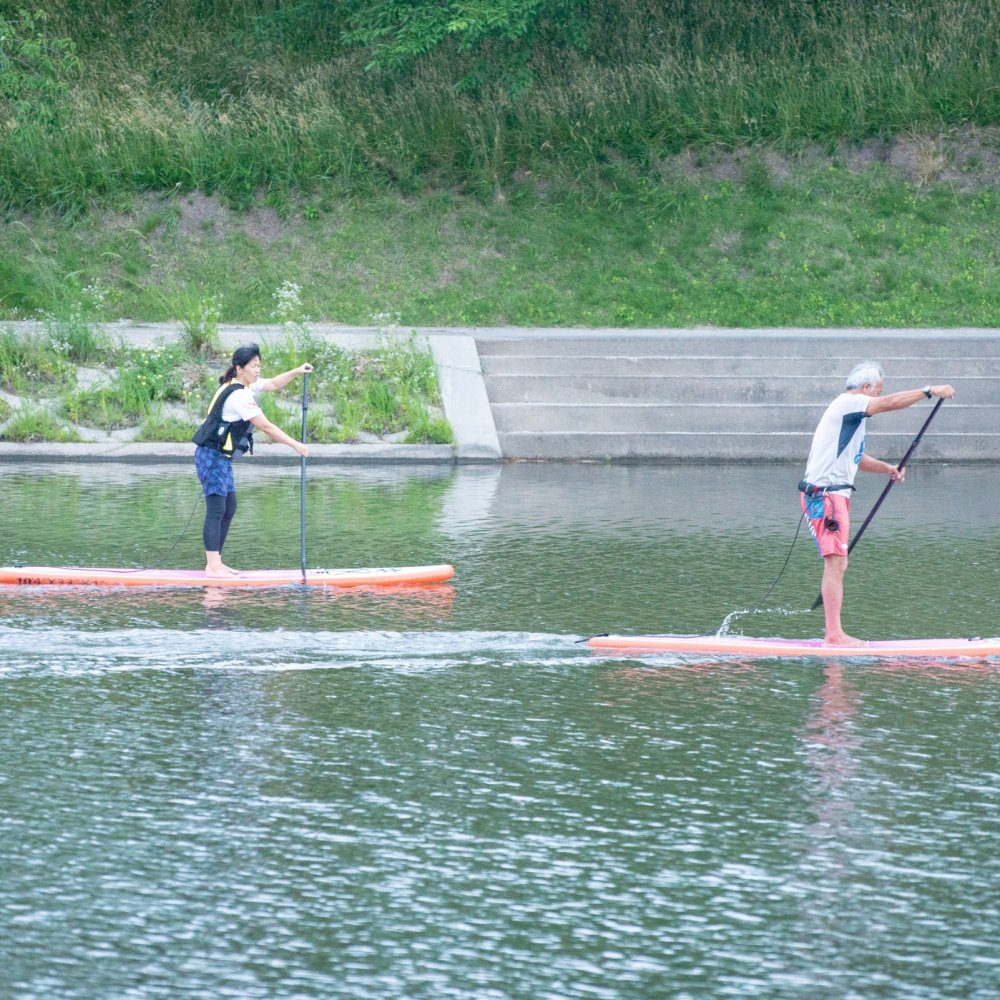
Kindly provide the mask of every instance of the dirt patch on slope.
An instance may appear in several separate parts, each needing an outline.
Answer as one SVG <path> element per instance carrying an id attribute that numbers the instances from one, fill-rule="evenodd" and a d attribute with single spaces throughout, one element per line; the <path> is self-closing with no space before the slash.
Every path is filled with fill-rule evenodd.
<path id="1" fill-rule="evenodd" d="M 815 145 L 793 154 L 766 147 L 743 146 L 732 149 L 720 147 L 704 150 L 688 150 L 662 161 L 659 166 L 660 176 L 679 175 L 693 181 L 721 181 L 743 183 L 751 170 L 765 170 L 773 182 L 780 183 L 800 170 L 827 163 L 845 168 L 853 173 L 862 173 L 878 165 L 921 187 L 946 184 L 962 192 L 1000 188 L 1000 127 L 981 127 L 967 125 L 938 136 L 901 136 L 888 139 L 875 136 L 860 143 L 843 143 L 831 153 Z"/>

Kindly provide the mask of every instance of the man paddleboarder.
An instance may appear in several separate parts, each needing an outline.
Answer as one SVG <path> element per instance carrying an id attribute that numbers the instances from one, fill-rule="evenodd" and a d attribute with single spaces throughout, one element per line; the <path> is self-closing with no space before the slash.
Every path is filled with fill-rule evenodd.
<path id="1" fill-rule="evenodd" d="M 890 482 L 904 482 L 906 471 L 865 453 L 865 420 L 880 413 L 903 409 L 931 397 L 954 398 L 954 388 L 946 384 L 901 391 L 882 396 L 884 376 L 881 366 L 873 361 L 863 361 L 852 370 L 846 381 L 846 389 L 827 407 L 815 431 L 803 480 L 799 484 L 802 508 L 824 563 L 821 593 L 825 616 L 825 642 L 830 645 L 853 645 L 860 641 L 845 633 L 841 624 L 844 577 L 848 562 L 850 523 L 850 496 L 857 471 L 881 473 L 890 477 Z"/>

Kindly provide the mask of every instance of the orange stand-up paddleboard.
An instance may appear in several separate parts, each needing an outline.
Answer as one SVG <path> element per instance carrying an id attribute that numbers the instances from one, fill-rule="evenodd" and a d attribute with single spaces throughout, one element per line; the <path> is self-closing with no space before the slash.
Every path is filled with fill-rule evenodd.
<path id="1" fill-rule="evenodd" d="M 304 579 L 301 569 L 273 570 L 244 570 L 233 576 L 219 577 L 209 576 L 203 571 L 146 568 L 140 569 L 113 568 L 28 566 L 0 567 L 0 584 L 28 586 L 175 587 L 276 587 L 303 583 L 310 586 L 347 588 L 353 587 L 404 586 L 442 583 L 454 575 L 453 566 L 446 564 L 424 566 L 341 569 L 307 569 Z"/>

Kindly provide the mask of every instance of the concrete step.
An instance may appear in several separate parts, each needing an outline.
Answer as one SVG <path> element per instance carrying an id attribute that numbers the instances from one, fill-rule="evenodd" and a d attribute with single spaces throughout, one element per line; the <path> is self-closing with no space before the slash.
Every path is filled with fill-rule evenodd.
<path id="1" fill-rule="evenodd" d="M 499 435 L 505 458 L 524 460 L 578 460 L 583 459 L 625 461 L 631 460 L 696 461 L 776 461 L 793 460 L 805 464 L 812 433 L 770 433 L 763 443 L 760 435 L 736 431 L 719 434 L 699 432 L 604 433 L 586 432 L 542 432 L 521 431 Z M 985 456 L 996 456 L 1000 447 L 998 436 L 971 434 L 932 434 L 928 432 L 915 456 L 921 461 L 983 461 Z M 912 443 L 913 436 L 887 434 L 869 437 L 869 453 L 888 461 L 899 461 Z"/>
<path id="2" fill-rule="evenodd" d="M 503 455 L 520 459 L 717 460 L 805 459 L 817 421 L 830 400 L 843 389 L 845 376 L 861 359 L 875 358 L 886 370 L 886 392 L 949 381 L 958 394 L 940 410 L 919 454 L 926 460 L 1000 460 L 1000 337 L 992 331 L 946 330 L 924 331 L 862 330 L 683 330 L 661 331 L 538 332 L 524 338 L 515 332 L 478 339 L 480 363 Z M 926 418 L 930 404 L 919 403 L 911 413 L 887 414 L 868 423 L 870 452 L 899 460 Z"/>
<path id="3" fill-rule="evenodd" d="M 675 354 L 707 358 L 716 356 L 847 358 L 853 363 L 868 358 L 876 359 L 885 366 L 886 360 L 896 357 L 945 358 L 957 355 L 1000 358 L 1000 338 L 984 334 L 980 331 L 939 331 L 821 330 L 798 332 L 740 330 L 736 331 L 690 330 L 686 331 L 656 331 L 644 335 L 615 333 L 605 337 L 565 336 L 494 339 L 480 338 L 477 343 L 481 357 L 506 355 L 535 356 L 651 356 Z"/>
<path id="4" fill-rule="evenodd" d="M 695 377 L 687 375 L 626 375 L 538 374 L 486 375 L 487 392 L 493 405 L 512 403 L 602 404 L 695 403 L 746 404 L 779 403 L 797 403 L 818 408 L 818 413 L 841 387 L 828 378 L 803 375 L 760 378 L 726 375 Z M 956 390 L 956 404 L 990 404 L 1000 400 L 1000 376 L 960 376 L 949 380 Z M 933 380 L 925 371 L 901 381 L 899 388 L 913 388 Z M 609 362 L 606 367 L 617 369 L 617 363 Z"/>
<path id="5" fill-rule="evenodd" d="M 752 356 L 725 355 L 709 356 L 666 354 L 631 356 L 603 354 L 570 355 L 542 355 L 508 354 L 481 356 L 481 367 L 486 377 L 545 375 L 668 377 L 672 376 L 698 378 L 731 376 L 735 377 L 776 379 L 785 377 L 804 376 L 826 379 L 823 395 L 841 390 L 848 373 L 857 362 L 857 357 Z M 956 375 L 1000 378 L 1000 361 L 994 357 L 980 354 L 956 356 L 928 360 L 925 356 L 885 358 L 879 359 L 886 373 L 886 391 L 927 382 L 951 382 Z"/>
<path id="6" fill-rule="evenodd" d="M 811 436 L 825 405 L 768 403 L 750 406 L 738 403 L 726 404 L 712 402 L 667 404 L 659 403 L 631 404 L 602 403 L 590 404 L 499 403 L 492 406 L 497 433 L 524 431 L 651 433 L 682 430 L 716 433 L 768 434 L 778 432 L 804 432 Z M 966 405 L 953 402 L 942 407 L 933 425 L 936 432 L 989 434 L 1000 427 L 1000 405 Z M 927 408 L 912 413 L 888 415 L 881 421 L 892 420 L 897 426 L 912 427 L 914 435 L 928 415 Z M 876 418 L 869 426 L 869 434 L 875 431 Z"/>

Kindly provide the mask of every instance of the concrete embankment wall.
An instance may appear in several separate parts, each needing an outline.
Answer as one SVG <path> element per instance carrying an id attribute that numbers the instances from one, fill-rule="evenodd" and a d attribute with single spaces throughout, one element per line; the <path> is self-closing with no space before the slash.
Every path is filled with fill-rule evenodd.
<path id="1" fill-rule="evenodd" d="M 926 461 L 1000 461 L 1000 330 L 575 330 L 403 328 L 395 331 L 313 324 L 310 332 L 350 349 L 364 349 L 393 336 L 414 337 L 431 348 L 437 365 L 445 413 L 455 431 L 456 446 L 317 445 L 311 451 L 311 461 L 358 462 L 493 462 L 503 460 L 588 460 L 624 462 L 804 460 L 815 424 L 829 400 L 842 390 L 846 373 L 859 361 L 870 357 L 884 365 L 887 392 L 948 381 L 958 394 L 943 406 L 922 443 L 920 457 Z M 108 442 L 79 445 L 19 445 L 0 442 L 0 459 L 93 457 L 107 461 L 149 460 L 150 446 Z M 927 415 L 920 404 L 900 414 L 886 414 L 870 425 L 870 451 L 888 460 L 902 456 Z M 122 324 L 108 328 L 112 336 L 138 345 L 180 337 L 179 324 Z M 226 326 L 218 332 L 225 348 L 253 339 L 263 345 L 283 338 L 279 327 Z M 190 460 L 190 444 L 155 446 L 158 459 Z M 263 460 L 296 460 L 286 448 L 260 448 Z M 31 324 L 4 324 L 30 331 Z"/>
<path id="2" fill-rule="evenodd" d="M 886 371 L 885 392 L 948 382 L 956 388 L 956 398 L 942 406 L 921 445 L 922 460 L 1000 461 L 1000 330 L 656 330 L 652 331 L 547 331 L 528 336 L 495 333 L 476 337 L 503 456 L 522 459 L 685 460 L 766 460 L 805 459 L 816 423 L 828 402 L 843 389 L 846 374 L 859 360 L 876 359 Z M 920 404 L 905 413 L 883 415 L 869 424 L 869 440 L 874 455 L 901 457 L 926 417 Z"/>

